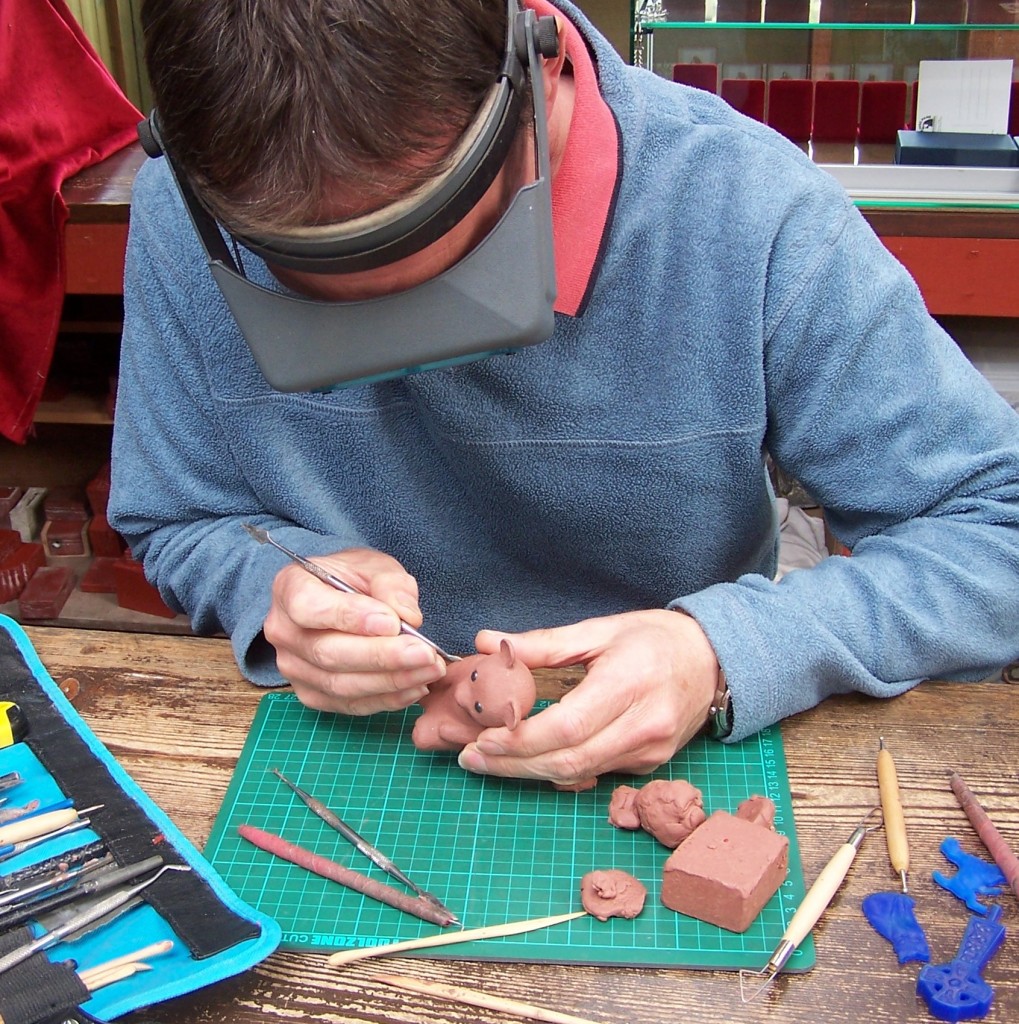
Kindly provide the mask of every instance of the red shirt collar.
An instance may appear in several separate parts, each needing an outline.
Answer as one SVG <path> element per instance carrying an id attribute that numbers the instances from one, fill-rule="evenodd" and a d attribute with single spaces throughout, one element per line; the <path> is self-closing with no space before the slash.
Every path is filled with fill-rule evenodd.
<path id="1" fill-rule="evenodd" d="M 592 284 L 611 211 L 620 169 L 619 137 L 614 116 L 600 93 L 593 59 L 580 32 L 565 15 L 546 0 L 525 0 L 538 15 L 558 15 L 566 27 L 566 51 L 575 82 L 575 101 L 563 158 L 552 182 L 553 235 L 557 286 L 556 312 L 574 316 L 581 312 Z"/>

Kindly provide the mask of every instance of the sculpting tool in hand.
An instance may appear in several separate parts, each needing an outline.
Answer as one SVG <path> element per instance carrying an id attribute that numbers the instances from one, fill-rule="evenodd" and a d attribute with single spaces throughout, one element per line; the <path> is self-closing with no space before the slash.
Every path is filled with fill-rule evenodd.
<path id="1" fill-rule="evenodd" d="M 900 876 L 903 893 L 908 893 L 907 879 L 909 864 L 909 852 L 903 812 L 895 765 L 890 753 L 884 744 L 883 737 L 879 737 L 879 749 L 877 759 L 877 772 L 885 832 L 890 863 L 894 871 Z"/>
<path id="2" fill-rule="evenodd" d="M 321 802 L 284 776 L 278 768 L 271 768 L 272 772 L 299 797 L 310 810 L 339 833 L 381 869 L 407 886 L 417 895 L 425 900 L 441 912 L 449 915 L 451 924 L 460 924 L 459 919 L 437 898 L 417 885 L 385 855 L 361 836 Z"/>
<path id="3" fill-rule="evenodd" d="M 866 827 L 865 822 L 877 808 L 873 808 L 865 817 L 849 838 L 829 860 L 805 896 L 764 968 L 759 971 L 739 970 L 741 998 L 744 1003 L 750 1002 L 769 987 L 797 948 L 810 932 L 832 900 L 846 875 L 866 834 L 879 826 Z M 748 994 L 744 984 L 752 978 L 764 980 Z"/>
<path id="4" fill-rule="evenodd" d="M 283 545 L 270 536 L 266 530 L 249 523 L 242 523 L 243 528 L 257 541 L 261 544 L 267 543 L 279 550 L 311 574 L 334 589 L 347 593 L 365 595 L 363 592 L 320 566 Z M 400 631 L 420 640 L 430 647 L 442 658 L 449 663 L 461 660 L 459 656 L 450 654 L 411 625 L 401 620 Z"/>

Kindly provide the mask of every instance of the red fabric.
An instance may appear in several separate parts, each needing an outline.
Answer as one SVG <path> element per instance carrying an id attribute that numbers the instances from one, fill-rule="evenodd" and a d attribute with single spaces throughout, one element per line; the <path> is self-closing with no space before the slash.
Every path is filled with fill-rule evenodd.
<path id="1" fill-rule="evenodd" d="M 19 443 L 26 439 L 49 368 L 60 319 L 65 276 L 62 232 L 68 213 L 59 191 L 65 179 L 132 142 L 141 114 L 128 102 L 62 0 L 0 0 L 0 433 Z"/>

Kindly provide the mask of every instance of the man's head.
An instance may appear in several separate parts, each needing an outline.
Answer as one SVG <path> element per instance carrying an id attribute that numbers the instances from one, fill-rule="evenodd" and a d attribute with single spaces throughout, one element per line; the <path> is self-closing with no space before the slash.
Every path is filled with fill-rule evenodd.
<path id="1" fill-rule="evenodd" d="M 406 0 L 265 0 L 249 5 L 239 0 L 145 0 L 148 52 L 159 115 L 142 139 L 151 155 L 166 155 L 217 282 L 266 379 L 281 390 L 303 390 L 377 379 L 466 361 L 545 340 L 552 333 L 555 289 L 552 249 L 548 108 L 567 126 L 572 105 L 555 100 L 563 66 L 558 20 L 521 10 L 516 0 L 439 0 L 427 10 Z M 277 278 L 312 302 L 249 281 L 240 250 L 228 247 L 210 211 L 243 247 L 263 257 Z M 174 20 L 178 5 L 215 9 L 229 17 Z M 194 99 L 200 80 L 216 98 Z M 300 32 L 289 15 L 300 6 Z"/>
<path id="2" fill-rule="evenodd" d="M 506 0 L 247 0 L 145 0 L 143 8 L 148 66 L 165 146 L 204 203 L 227 225 L 239 231 L 269 231 L 341 220 L 377 209 L 434 177 L 482 104 L 502 64 L 506 34 Z"/>

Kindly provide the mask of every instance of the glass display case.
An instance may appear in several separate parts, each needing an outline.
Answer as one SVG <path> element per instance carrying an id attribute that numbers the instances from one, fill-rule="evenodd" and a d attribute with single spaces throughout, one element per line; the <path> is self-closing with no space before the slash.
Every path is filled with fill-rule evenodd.
<path id="1" fill-rule="evenodd" d="M 632 62 L 662 76 L 715 92 L 745 113 L 767 122 L 797 143 L 893 144 L 897 129 L 914 127 L 920 61 L 930 60 L 1006 59 L 1014 61 L 1010 134 L 1019 134 L 1019 85 L 1015 80 L 1019 59 L 1019 0 L 632 0 Z M 891 162 L 891 152 L 876 151 L 864 156 L 877 162 Z"/>
<path id="2" fill-rule="evenodd" d="M 934 314 L 1019 318 L 1016 269 L 1019 265 L 1019 168 L 906 166 L 893 163 L 897 130 L 914 127 L 920 61 L 1001 59 L 1013 61 L 1008 135 L 1019 136 L 1019 0 L 631 0 L 631 61 L 664 77 L 718 93 L 733 106 L 781 131 L 841 182 L 883 241 L 916 278 Z"/>

